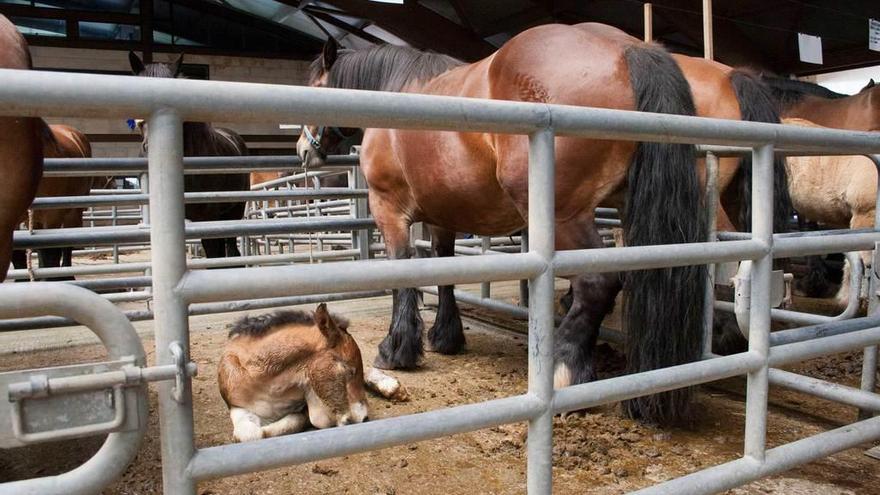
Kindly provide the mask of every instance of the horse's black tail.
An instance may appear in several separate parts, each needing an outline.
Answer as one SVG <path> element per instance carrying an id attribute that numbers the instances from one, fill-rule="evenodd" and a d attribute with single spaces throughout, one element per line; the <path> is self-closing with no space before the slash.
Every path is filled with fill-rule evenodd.
<path id="1" fill-rule="evenodd" d="M 740 70 L 733 70 L 729 76 L 739 103 L 742 120 L 755 122 L 780 123 L 780 117 L 777 102 L 767 84 L 754 74 Z M 789 193 L 784 159 L 778 156 L 774 162 L 774 212 L 773 225 L 775 233 L 788 231 L 788 222 L 794 210 Z M 751 231 L 751 205 L 752 159 L 750 154 L 741 158 L 738 171 L 732 184 L 739 193 L 735 202 L 739 204 L 738 213 L 738 227 L 747 232 Z"/>
<path id="2" fill-rule="evenodd" d="M 627 334 L 627 359 L 629 373 L 651 370 L 698 360 L 701 356 L 703 300 L 707 274 L 705 266 L 683 267 L 634 271 L 625 278 L 625 296 L 623 318 Z M 707 228 L 703 207 L 704 202 L 696 167 L 696 152 L 693 145 L 640 142 L 637 147 L 628 172 L 627 200 L 623 223 L 627 246 L 701 242 L 706 240 Z M 625 53 L 638 111 L 695 116 L 695 107 L 688 82 L 672 57 L 659 46 L 633 45 Z M 624 409 L 631 416 L 662 424 L 679 423 L 689 417 L 693 391 L 687 388 L 626 401 Z"/>

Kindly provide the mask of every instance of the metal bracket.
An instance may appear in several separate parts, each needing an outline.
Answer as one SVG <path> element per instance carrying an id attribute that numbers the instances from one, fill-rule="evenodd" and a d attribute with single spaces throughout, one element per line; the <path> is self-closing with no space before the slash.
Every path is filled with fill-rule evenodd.
<path id="1" fill-rule="evenodd" d="M 748 340 L 749 332 L 749 320 L 751 304 L 751 261 L 742 261 L 737 274 L 731 280 L 735 290 L 734 310 L 739 328 L 744 337 Z M 770 299 L 770 307 L 784 306 L 791 303 L 791 274 L 786 274 L 779 270 L 773 270 L 771 276 Z"/>
<path id="2" fill-rule="evenodd" d="M 134 366 L 134 358 L 127 358 L 119 361 L 59 367 L 0 374 L 0 392 L 5 388 L 5 401 L 0 401 L 0 419 L 8 415 L 12 436 L 0 432 L 0 448 L 49 441 L 54 441 L 138 428 L 137 410 L 133 405 L 137 400 L 137 388 L 149 382 L 175 380 L 172 395 L 176 401 L 181 401 L 184 380 L 197 374 L 196 363 L 186 362 L 182 346 L 176 342 L 169 345 L 174 364 L 161 366 L 143 367 Z"/>

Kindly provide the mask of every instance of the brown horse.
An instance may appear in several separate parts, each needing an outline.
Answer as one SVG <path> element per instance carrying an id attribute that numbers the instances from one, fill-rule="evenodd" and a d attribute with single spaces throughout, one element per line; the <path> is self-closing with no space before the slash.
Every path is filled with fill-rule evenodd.
<path id="1" fill-rule="evenodd" d="M 0 174 L 3 178 L 3 186 L 0 190 L 0 283 L 5 279 L 13 251 L 13 234 L 34 198 L 42 174 L 43 152 L 43 138 L 51 139 L 49 129 L 41 119 L 34 118 L 0 117 Z M 32 64 L 27 43 L 12 23 L 5 17 L 0 14 L 0 67 L 15 69 L 32 69 Z"/>
<path id="2" fill-rule="evenodd" d="M 365 421 L 369 412 L 364 390 L 366 385 L 387 398 L 404 398 L 405 392 L 397 381 L 392 377 L 373 371 L 365 379 L 360 350 L 347 330 L 348 322 L 339 316 L 329 314 L 325 304 L 320 304 L 313 314 L 297 311 L 284 311 L 257 317 L 245 317 L 238 321 L 229 334 L 229 338 L 218 366 L 218 382 L 221 396 L 229 408 L 234 438 L 241 442 L 302 431 L 310 423 L 318 429 Z"/>
<path id="3" fill-rule="evenodd" d="M 859 93 L 851 96 L 835 92 L 813 83 L 764 75 L 763 78 L 771 88 L 776 99 L 779 103 L 782 117 L 805 119 L 820 126 L 861 131 L 880 131 L 880 85 L 876 85 L 872 79 Z"/>
<path id="4" fill-rule="evenodd" d="M 238 134 L 229 129 L 217 128 L 208 123 L 183 122 L 184 156 L 244 156 L 248 154 L 246 143 Z M 184 186 L 186 192 L 234 191 L 249 191 L 249 174 L 210 174 L 208 175 L 185 175 Z M 189 221 L 239 220 L 243 218 L 246 202 L 216 203 L 186 204 L 185 215 Z M 133 75 L 148 77 L 173 78 L 179 77 L 183 54 L 172 64 L 158 63 L 144 64 L 135 53 L 130 52 L 129 57 Z M 215 258 L 227 256 L 241 256 L 235 238 L 202 239 L 201 243 L 208 258 Z M 144 138 L 143 147 L 146 152 L 148 144 L 148 132 L 145 124 L 140 120 L 139 126 Z"/>
<path id="5" fill-rule="evenodd" d="M 331 41 L 313 67 L 311 85 L 318 86 L 473 97 L 739 119 L 754 113 L 748 95 L 756 80 L 720 65 L 689 58 L 675 59 L 659 46 L 646 44 L 611 27 L 591 24 L 575 26 L 545 25 L 522 32 L 488 58 L 466 66 L 448 57 L 401 47 L 382 46 L 362 51 L 339 51 Z M 420 220 L 431 225 L 436 255 L 452 256 L 455 231 L 489 235 L 508 234 L 526 226 L 527 210 L 528 141 L 524 136 L 383 129 L 366 129 L 360 161 L 369 185 L 371 210 L 384 236 L 389 258 L 410 258 L 409 225 Z M 623 223 L 628 246 L 705 241 L 706 227 L 701 214 L 702 194 L 695 149 L 690 145 L 566 138 L 556 138 L 556 248 L 561 250 L 602 247 L 594 222 L 594 209 L 601 204 L 626 205 Z M 625 284 L 627 297 L 623 316 L 627 330 L 630 372 L 644 371 L 696 360 L 700 357 L 702 300 L 706 279 L 704 266 L 631 272 L 622 280 L 618 274 L 589 274 L 572 277 L 573 303 L 555 334 L 555 386 L 561 387 L 594 379 L 593 354 L 600 322 L 613 307 L 615 296 Z M 422 326 L 415 288 L 397 290 L 389 334 L 381 344 L 376 366 L 388 368 L 413 368 L 422 356 Z M 461 351 L 465 337 L 451 287 L 441 287 L 438 315 L 427 337 L 433 349 L 447 354 Z M 661 422 L 673 422 L 688 416 L 691 391 L 683 390 L 629 401 L 626 408 L 631 415 Z M 297 148 L 305 163 L 318 167 L 323 161 L 304 131 Z M 581 57 L 552 56 L 577 52 Z M 321 134 L 313 125 L 308 133 Z"/>
<path id="6" fill-rule="evenodd" d="M 855 229 L 870 228 L 874 227 L 878 177 L 877 166 L 867 156 L 820 156 L 790 157 L 786 160 L 791 196 L 795 207 L 804 217 L 830 228 L 848 228 Z M 836 298 L 839 305 L 845 306 L 849 296 L 849 265 L 846 261 L 844 276 Z M 821 127 L 807 120 L 790 118 L 782 120 L 785 124 L 812 127 Z M 871 266 L 871 251 L 862 251 L 860 255 L 865 266 Z"/>
<path id="7" fill-rule="evenodd" d="M 84 134 L 75 128 L 63 125 L 50 125 L 51 139 L 44 139 L 43 148 L 44 158 L 87 158 L 92 156 L 91 146 Z M 39 184 L 36 197 L 81 196 L 88 195 L 95 181 L 94 177 L 43 177 Z M 82 218 L 83 208 L 36 209 L 32 216 L 33 228 L 40 229 L 82 227 Z M 71 266 L 73 248 L 44 248 L 38 251 L 40 268 Z M 13 263 L 17 268 L 26 268 L 26 259 L 23 251 L 15 251 Z M 56 281 L 73 280 L 73 277 L 55 277 L 46 279 Z M 27 223 L 29 219 L 25 217 L 22 222 Z"/>

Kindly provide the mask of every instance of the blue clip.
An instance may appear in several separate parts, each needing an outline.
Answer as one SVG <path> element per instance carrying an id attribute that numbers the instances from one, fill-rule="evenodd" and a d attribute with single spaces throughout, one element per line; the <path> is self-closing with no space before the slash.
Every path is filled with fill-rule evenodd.
<path id="1" fill-rule="evenodd" d="M 136 126 L 135 119 L 129 119 L 126 121 L 130 130 L 135 130 Z"/>

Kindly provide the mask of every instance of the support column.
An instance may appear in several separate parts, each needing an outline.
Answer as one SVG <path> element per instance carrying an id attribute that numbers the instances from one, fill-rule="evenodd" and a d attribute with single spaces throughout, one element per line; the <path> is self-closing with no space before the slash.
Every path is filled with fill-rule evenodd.
<path id="1" fill-rule="evenodd" d="M 541 256 L 548 265 L 545 271 L 529 280 L 529 334 L 528 391 L 544 401 L 546 408 L 543 413 L 529 422 L 527 448 L 527 486 L 529 495 L 548 494 L 552 492 L 552 430 L 553 414 L 550 408 L 553 396 L 553 336 L 555 323 L 554 314 L 554 278 L 552 262 L 555 251 L 555 164 L 554 135 L 551 129 L 545 129 L 530 135 L 528 186 L 529 204 L 528 221 L 531 238 L 529 242 L 529 252 Z"/>
<path id="2" fill-rule="evenodd" d="M 148 153 L 151 224 L 151 243 L 152 259 L 161 261 L 153 264 L 152 280 L 156 358 L 156 365 L 174 364 L 169 345 L 176 340 L 183 349 L 185 360 L 189 361 L 189 342 L 187 304 L 175 290 L 186 271 L 186 257 L 184 227 L 183 132 L 181 119 L 172 109 L 156 111 L 149 119 L 150 144 Z M 185 377 L 179 403 L 172 397 L 173 381 L 165 381 L 157 383 L 160 420 L 160 430 L 164 493 L 176 495 L 195 495 L 195 484 L 186 474 L 186 469 L 194 453 L 191 380 Z"/>
<path id="3" fill-rule="evenodd" d="M 752 458 L 760 462 L 764 462 L 766 447 L 766 430 L 768 391 L 768 361 L 770 324 L 771 320 L 770 293 L 773 258 L 772 254 L 773 232 L 773 179 L 774 149 L 772 145 L 764 145 L 753 149 L 752 202 L 752 239 L 762 242 L 771 248 L 767 254 L 753 261 L 752 269 L 750 321 L 749 330 L 749 351 L 762 357 L 765 362 L 761 368 L 748 374 L 744 455 Z"/>

